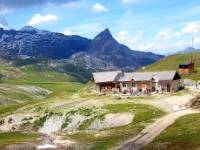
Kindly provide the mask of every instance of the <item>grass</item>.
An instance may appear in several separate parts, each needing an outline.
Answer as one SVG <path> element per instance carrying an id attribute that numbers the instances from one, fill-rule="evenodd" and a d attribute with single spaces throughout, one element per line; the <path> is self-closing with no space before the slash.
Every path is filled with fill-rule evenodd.
<path id="1" fill-rule="evenodd" d="M 0 106 L 0 116 L 7 114 L 8 114 L 12 113 L 18 109 L 27 105 L 30 104 L 29 101 L 28 103 L 18 104 L 12 104 L 5 106 Z"/>
<path id="2" fill-rule="evenodd" d="M 34 100 L 33 96 L 35 95 L 31 95 L 26 92 L 22 90 L 18 89 L 14 86 L 6 84 L 1 84 L 0 87 L 0 100 L 1 98 L 0 102 L 2 105 L 11 104 L 21 103 L 29 101 L 33 101 Z"/>
<path id="3" fill-rule="evenodd" d="M 153 121 L 153 119 L 160 117 L 165 114 L 165 113 L 158 109 L 147 105 L 139 104 L 127 103 L 125 104 L 110 104 L 105 106 L 104 109 L 106 109 L 109 113 L 130 112 L 134 113 L 135 115 L 133 122 L 131 124 L 119 127 L 112 128 L 99 131 L 100 136 L 95 136 L 95 134 L 82 132 L 74 134 L 75 135 L 68 135 L 69 137 L 74 139 L 78 141 L 83 145 L 88 145 L 92 146 L 89 148 L 94 149 L 107 149 L 111 147 L 116 145 L 119 142 L 128 139 L 128 138 L 138 134 L 145 127 L 147 123 L 149 123 Z M 89 119 L 88 122 L 85 122 L 85 125 L 89 125 L 87 124 L 92 122 Z M 103 132 L 107 133 L 101 135 L 101 133 L 105 133 Z M 83 128 L 85 127 L 80 127 Z"/>
<path id="4" fill-rule="evenodd" d="M 96 118 L 97 117 L 92 117 L 94 118 L 87 119 L 77 128 L 80 130 L 84 130 L 88 128 Z"/>
<path id="5" fill-rule="evenodd" d="M 48 97 L 44 99 L 39 101 L 37 100 L 35 100 L 27 95 L 19 91 L 15 91 L 13 92 L 9 90 L 1 90 L 0 92 L 0 96 L 3 96 L 10 99 L 12 98 L 14 102 L 14 100 L 24 100 L 23 103 L 13 103 L 13 102 L 9 104 L 4 106 L 2 104 L 0 107 L 0 116 L 5 114 L 12 113 L 17 110 L 23 107 L 27 108 L 25 107 L 31 108 L 34 106 L 39 106 L 49 102 L 56 101 L 63 98 L 63 99 L 67 99 L 68 97 L 74 93 L 76 93 L 83 85 L 79 83 L 71 82 L 67 82 L 43 83 L 36 83 L 28 82 L 29 85 L 33 85 L 45 88 L 52 91 L 53 93 Z M 25 84 L 23 83 L 22 83 L 23 85 Z"/>
<path id="6" fill-rule="evenodd" d="M 21 74 L 22 75 L 18 75 L 16 78 L 12 78 L 8 80 L 4 80 L 4 82 L 16 84 L 28 83 L 41 82 L 59 82 L 68 81 L 72 81 L 73 79 L 72 77 L 67 75 L 67 74 L 57 72 L 48 70 L 39 70 L 35 69 L 30 66 L 23 68 L 13 68 L 20 70 Z"/>
<path id="7" fill-rule="evenodd" d="M 177 120 L 174 124 L 169 127 L 160 135 L 151 143 L 144 148 L 143 150 L 187 150 L 199 150 L 200 148 L 200 124 L 200 114 L 191 114 L 182 117 Z"/>
<path id="8" fill-rule="evenodd" d="M 42 111 L 41 115 L 39 110 L 38 113 L 42 116 L 34 122 L 34 126 L 38 128 L 42 126 L 47 118 L 48 119 L 49 115 L 44 115 L 44 112 L 49 109 L 48 105 L 51 104 L 62 101 L 62 102 L 69 99 L 69 97 L 78 92 L 84 85 L 81 83 L 76 82 L 74 77 L 70 74 L 58 72 L 58 71 L 45 68 L 44 69 L 39 68 L 34 64 L 18 67 L 3 61 L 0 65 L 0 74 L 3 74 L 3 78 L 0 79 L 0 98 L 1 102 L 5 104 L 0 106 L 0 117 L 5 117 L 3 116 L 18 112 L 22 112 L 27 113 L 33 108 L 38 109 L 36 108 L 41 108 L 43 112 Z M 8 133 L 0 133 L 0 147 L 7 145 L 26 142 L 35 141 L 40 135 L 33 133 L 7 132 Z M 39 100 L 35 100 L 32 95 L 27 93 L 22 90 L 20 90 L 15 87 L 17 85 L 27 85 L 41 87 L 53 91 L 50 95 L 43 99 Z M 89 113 L 86 109 L 81 113 Z M 23 125 L 27 127 L 29 123 Z M 0 120 L 0 123 L 3 123 L 3 120 Z M 9 99 L 10 103 L 6 104 Z M 22 131 L 26 131 L 23 128 Z M 30 128 L 29 130 L 33 131 Z"/>
<path id="9" fill-rule="evenodd" d="M 1 147 L 12 144 L 17 144 L 21 143 L 34 141 L 41 136 L 38 135 L 40 134 L 32 133 L 28 133 L 12 132 L 8 132 L 4 133 L 0 133 L 0 147 Z"/>
<path id="10" fill-rule="evenodd" d="M 186 88 L 184 89 L 183 89 L 180 91 L 173 93 L 171 94 L 174 96 L 182 96 L 187 94 L 191 92 L 190 89 Z"/>
<path id="11" fill-rule="evenodd" d="M 146 71 L 160 71 L 173 70 L 177 70 L 178 72 L 178 68 L 179 64 L 187 62 L 192 58 L 194 60 L 196 69 L 196 72 L 190 75 L 183 76 L 183 78 L 187 78 L 195 80 L 200 80 L 200 52 L 193 52 L 195 53 L 181 54 L 172 55 L 162 59 L 159 61 L 151 65 L 146 66 Z M 138 71 L 142 71 L 142 69 L 141 69 Z"/>
<path id="12" fill-rule="evenodd" d="M 10 87 L 8 88 L 2 88 L 0 91 L 0 97 L 2 101 L 2 103 L 7 104 L 9 105 L 5 106 L 0 106 L 0 115 L 5 113 L 12 112 L 18 109 L 26 106 L 26 107 L 30 108 L 32 107 L 50 103 L 54 101 L 55 102 L 61 100 L 66 100 L 73 94 L 79 91 L 83 86 L 83 84 L 76 82 L 74 82 L 74 78 L 68 74 L 62 73 L 52 70 L 46 68 L 42 69 L 34 64 L 18 67 L 3 61 L 0 65 L 1 73 L 5 73 L 6 71 L 7 76 L 2 79 L 0 87 L 3 86 Z M 42 100 L 38 101 L 34 100 L 36 99 L 32 95 L 18 89 L 14 88 L 15 86 L 16 85 L 25 85 L 36 86 L 44 88 L 49 90 L 53 92 L 47 97 Z"/>

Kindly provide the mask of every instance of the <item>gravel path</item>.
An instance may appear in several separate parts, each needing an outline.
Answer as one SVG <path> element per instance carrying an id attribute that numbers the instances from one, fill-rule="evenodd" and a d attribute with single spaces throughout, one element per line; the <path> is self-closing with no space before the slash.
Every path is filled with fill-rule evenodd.
<path id="1" fill-rule="evenodd" d="M 172 96 L 166 97 L 155 99 L 147 100 L 149 99 L 145 100 L 137 100 L 133 101 L 136 103 L 143 104 L 152 105 L 156 107 L 158 107 L 164 111 L 168 113 L 170 113 L 185 109 L 189 108 L 190 107 L 190 103 L 192 99 L 196 97 L 196 96 L 200 94 L 199 93 L 200 91 L 193 91 L 189 93 L 181 96 Z"/>
<path id="2" fill-rule="evenodd" d="M 138 102 L 139 103 L 150 104 L 159 107 L 169 113 L 165 116 L 157 120 L 153 123 L 149 125 L 138 135 L 128 140 L 116 147 L 112 148 L 114 150 L 139 150 L 147 144 L 153 141 L 153 139 L 157 136 L 169 126 L 173 124 L 179 117 L 189 114 L 195 113 L 199 113 L 200 111 L 189 109 L 190 105 L 189 105 L 191 100 L 198 95 L 199 91 L 194 91 L 189 94 L 182 96 L 176 96 L 168 97 L 164 99 L 160 100 L 156 100 L 146 101 L 146 100 Z"/>
<path id="3" fill-rule="evenodd" d="M 178 118 L 185 115 L 194 113 L 198 113 L 198 111 L 196 110 L 186 109 L 188 110 L 182 110 L 175 112 L 169 114 L 159 119 L 152 124 L 149 125 L 138 135 L 137 136 L 130 139 L 121 145 L 117 147 L 113 148 L 113 150 L 139 150 L 147 144 L 151 142 L 157 136 L 169 126 L 175 122 Z"/>

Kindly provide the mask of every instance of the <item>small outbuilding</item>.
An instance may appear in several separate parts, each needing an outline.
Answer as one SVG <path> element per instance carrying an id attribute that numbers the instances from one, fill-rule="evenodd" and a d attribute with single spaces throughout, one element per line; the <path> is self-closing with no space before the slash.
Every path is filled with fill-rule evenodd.
<path id="1" fill-rule="evenodd" d="M 188 75 L 194 72 L 195 65 L 194 62 L 190 61 L 190 62 L 182 64 L 179 65 L 179 73 L 182 75 Z"/>

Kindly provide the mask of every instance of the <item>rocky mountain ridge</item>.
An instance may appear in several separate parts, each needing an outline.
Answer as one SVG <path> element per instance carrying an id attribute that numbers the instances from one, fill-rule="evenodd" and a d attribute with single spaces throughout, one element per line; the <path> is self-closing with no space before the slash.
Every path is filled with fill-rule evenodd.
<path id="1" fill-rule="evenodd" d="M 132 50 L 126 46 L 119 43 L 115 40 L 108 29 L 106 29 L 99 34 L 92 40 L 87 38 L 82 37 L 77 35 L 67 36 L 63 34 L 42 30 L 37 29 L 30 26 L 26 26 L 19 30 L 5 30 L 0 27 L 0 52 L 1 56 L 5 56 L 11 59 L 22 58 L 22 59 L 35 58 L 60 59 L 67 59 L 71 63 L 75 65 L 81 66 L 85 66 L 89 69 L 102 70 L 123 69 L 121 68 L 135 69 L 140 67 L 146 65 L 153 63 L 164 56 L 154 54 L 149 52 L 144 52 Z"/>

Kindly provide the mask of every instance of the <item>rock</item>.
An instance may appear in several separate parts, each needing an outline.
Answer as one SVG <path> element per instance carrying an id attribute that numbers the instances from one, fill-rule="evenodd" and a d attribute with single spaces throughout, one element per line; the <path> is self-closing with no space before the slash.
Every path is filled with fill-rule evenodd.
<path id="1" fill-rule="evenodd" d="M 131 113 L 117 113 L 113 114 L 109 114 L 105 115 L 103 119 L 97 119 L 90 125 L 89 129 L 92 130 L 98 130 L 110 128 L 115 127 L 122 126 L 130 124 L 133 120 L 134 115 Z"/>
<path id="2" fill-rule="evenodd" d="M 46 134 L 49 134 L 55 132 L 59 132 L 57 131 L 61 130 L 61 127 L 63 123 L 63 118 L 64 120 L 63 116 L 54 116 L 50 118 L 44 123 L 43 128 L 42 126 L 39 130 L 39 132 Z"/>
<path id="3" fill-rule="evenodd" d="M 76 131 L 78 128 L 83 122 L 86 118 L 87 117 L 79 114 L 75 114 L 75 115 L 70 116 L 70 121 L 67 127 L 62 130 L 69 132 L 73 132 L 72 133 Z"/>

